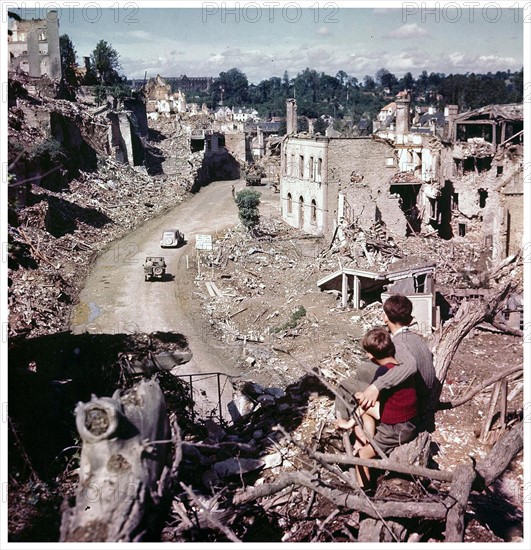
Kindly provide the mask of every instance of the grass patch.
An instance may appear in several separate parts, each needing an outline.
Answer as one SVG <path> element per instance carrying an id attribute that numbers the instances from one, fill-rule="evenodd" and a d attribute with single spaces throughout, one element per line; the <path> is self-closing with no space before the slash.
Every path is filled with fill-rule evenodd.
<path id="1" fill-rule="evenodd" d="M 304 306 L 300 305 L 293 311 L 288 321 L 280 326 L 274 327 L 269 331 L 274 334 L 286 330 L 295 328 L 300 320 L 301 319 L 306 316 L 306 310 Z"/>

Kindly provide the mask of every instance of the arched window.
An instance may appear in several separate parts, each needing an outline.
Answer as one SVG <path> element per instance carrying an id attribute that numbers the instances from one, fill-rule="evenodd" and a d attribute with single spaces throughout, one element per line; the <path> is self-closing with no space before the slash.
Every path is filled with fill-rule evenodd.
<path id="1" fill-rule="evenodd" d="M 287 210 L 288 214 L 292 214 L 292 197 L 291 193 L 288 193 L 287 198 Z"/>
<path id="2" fill-rule="evenodd" d="M 312 199 L 311 204 L 310 221 L 312 224 L 316 224 L 317 222 L 317 207 L 315 199 Z"/>
<path id="3" fill-rule="evenodd" d="M 299 199 L 299 227 L 302 228 L 303 228 L 304 224 L 304 200 L 302 196 L 300 196 Z"/>

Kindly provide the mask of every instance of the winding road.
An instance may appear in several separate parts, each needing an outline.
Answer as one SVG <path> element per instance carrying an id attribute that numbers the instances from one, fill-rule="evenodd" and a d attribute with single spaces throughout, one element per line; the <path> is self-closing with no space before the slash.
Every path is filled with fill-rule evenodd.
<path id="1" fill-rule="evenodd" d="M 172 369 L 172 374 L 181 375 L 219 372 L 236 377 L 238 373 L 228 350 L 218 343 L 211 334 L 210 326 L 202 317 L 194 279 L 196 275 L 195 246 L 197 234 L 214 234 L 238 223 L 237 208 L 232 197 L 231 189 L 234 183 L 238 191 L 245 182 L 220 181 L 211 183 L 164 215 L 146 223 L 126 237 L 116 242 L 97 259 L 80 295 L 80 301 L 73 313 L 71 328 L 75 334 L 86 332 L 97 334 L 172 332 L 185 334 L 193 355 L 192 361 Z M 194 376 L 194 392 L 197 412 L 203 416 L 216 409 L 218 404 L 218 376 Z M 147 255 L 164 255 L 168 267 L 166 280 L 145 282 L 142 265 Z M 176 249 L 161 249 L 159 243 L 163 229 L 176 227 L 184 233 L 186 244 Z M 232 398 L 232 387 L 226 376 L 220 376 L 223 417 L 228 418 L 226 405 Z"/>

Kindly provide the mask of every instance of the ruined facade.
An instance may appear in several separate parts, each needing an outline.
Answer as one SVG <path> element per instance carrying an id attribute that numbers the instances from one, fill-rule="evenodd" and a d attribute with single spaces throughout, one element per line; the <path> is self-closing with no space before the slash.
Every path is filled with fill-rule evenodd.
<path id="1" fill-rule="evenodd" d="M 464 236 L 472 232 L 493 260 L 500 260 L 522 247 L 523 220 L 523 105 L 492 105 L 456 116 L 449 130 L 455 140 L 441 150 L 441 163 L 443 168 L 439 182 L 440 193 L 433 203 L 435 218 L 432 225 L 445 237 Z"/>
<path id="2" fill-rule="evenodd" d="M 55 80 L 60 80 L 62 75 L 59 40 L 59 24 L 57 11 L 48 11 L 45 19 L 38 19 L 14 21 L 12 25 L 12 33 L 8 38 L 9 62 L 9 70 L 16 72 L 23 72 L 32 77 L 39 77 L 46 76 Z"/>
<path id="3" fill-rule="evenodd" d="M 163 78 L 159 74 L 157 77 L 149 79 L 142 89 L 146 99 L 147 111 L 152 119 L 156 119 L 160 114 L 168 116 L 171 113 L 186 113 L 188 108 L 185 94 L 180 89 L 173 93 L 171 85 Z"/>
<path id="4" fill-rule="evenodd" d="M 330 238 L 336 233 L 338 226 L 354 224 L 362 229 L 370 227 L 378 221 L 386 223 L 391 231 L 405 233 L 407 224 L 400 222 L 401 214 L 397 198 L 390 195 L 388 182 L 396 170 L 386 160 L 392 156 L 392 148 L 386 143 L 375 141 L 368 137 L 354 138 L 330 138 L 319 136 L 311 137 L 300 134 L 296 136 L 287 136 L 282 144 L 280 189 L 281 197 L 281 216 L 288 224 L 315 235 L 323 235 Z"/>
<path id="5" fill-rule="evenodd" d="M 409 127 L 408 97 L 402 97 L 396 101 L 404 107 L 396 110 L 396 120 L 391 128 L 378 130 L 377 136 L 393 145 L 398 170 L 391 182 L 391 193 L 399 195 L 402 210 L 407 220 L 409 232 L 421 233 L 436 230 L 442 238 L 463 237 L 472 232 L 493 260 L 499 260 L 520 248 L 523 231 L 523 105 L 489 105 L 460 115 L 455 105 L 449 105 L 443 114 L 429 111 L 416 119 L 416 125 Z"/>

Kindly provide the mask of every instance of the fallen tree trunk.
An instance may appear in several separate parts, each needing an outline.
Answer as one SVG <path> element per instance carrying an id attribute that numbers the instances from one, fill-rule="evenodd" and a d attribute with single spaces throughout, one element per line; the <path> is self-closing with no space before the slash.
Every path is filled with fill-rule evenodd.
<path id="1" fill-rule="evenodd" d="M 112 398 L 93 398 L 89 403 L 79 403 L 75 410 L 77 427 L 83 442 L 75 503 L 72 507 L 65 501 L 60 532 L 60 542 L 118 542 L 141 541 L 151 534 L 157 508 L 161 503 L 167 489 L 169 478 L 176 466 L 168 463 L 169 445 L 171 436 L 164 396 L 157 382 L 153 380 L 142 380 L 130 389 L 115 392 Z M 180 456 L 178 448 L 175 456 Z"/>
<path id="2" fill-rule="evenodd" d="M 465 530 L 465 514 L 472 485 L 476 475 L 472 463 L 461 463 L 456 469 L 450 490 L 449 497 L 454 500 L 454 504 L 449 510 L 446 523 L 445 538 L 445 542 L 462 542 Z"/>
<path id="3" fill-rule="evenodd" d="M 510 430 L 505 432 L 495 444 L 489 454 L 481 461 L 476 465 L 476 470 L 483 479 L 485 486 L 489 486 L 499 477 L 500 477 L 512 461 L 523 449 L 523 422 L 520 422 Z"/>
<path id="4" fill-rule="evenodd" d="M 419 502 L 371 501 L 365 494 L 360 495 L 326 487 L 319 479 L 302 472 L 294 472 L 281 477 L 277 482 L 252 488 L 248 488 L 241 493 L 235 495 L 233 500 L 234 504 L 240 504 L 273 494 L 293 484 L 308 487 L 340 507 L 351 510 L 362 512 L 373 518 L 378 519 L 391 517 L 400 518 L 411 518 L 420 517 L 430 519 L 445 519 L 448 505 L 440 502 Z"/>
<path id="5" fill-rule="evenodd" d="M 454 472 L 443 472 L 422 467 L 403 464 L 388 460 L 372 460 L 336 454 L 313 453 L 313 457 L 321 462 L 362 465 L 443 481 L 451 482 L 448 496 L 438 501 L 397 501 L 370 499 L 361 492 L 333 489 L 325 485 L 320 478 L 305 472 L 295 472 L 282 476 L 275 482 L 255 487 L 249 487 L 233 497 L 233 504 L 241 504 L 272 495 L 284 490 L 291 485 L 299 485 L 307 487 L 329 500 L 339 507 L 349 510 L 355 510 L 376 521 L 367 521 L 362 536 L 364 541 L 379 541 L 388 529 L 392 532 L 391 536 L 395 539 L 405 537 L 405 532 L 396 521 L 400 518 L 419 518 L 430 520 L 441 520 L 446 522 L 446 531 L 445 536 L 447 542 L 463 541 L 465 526 L 465 517 L 470 493 L 473 488 L 479 490 L 489 485 L 505 471 L 507 467 L 523 448 L 523 424 L 521 423 L 504 434 L 494 446 L 489 455 L 474 468 L 472 463 L 465 463 L 458 466 Z M 393 521 L 386 525 L 382 520 L 390 517 Z"/>

